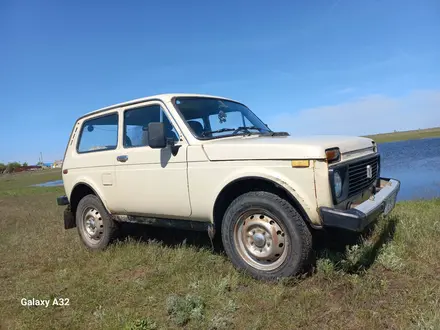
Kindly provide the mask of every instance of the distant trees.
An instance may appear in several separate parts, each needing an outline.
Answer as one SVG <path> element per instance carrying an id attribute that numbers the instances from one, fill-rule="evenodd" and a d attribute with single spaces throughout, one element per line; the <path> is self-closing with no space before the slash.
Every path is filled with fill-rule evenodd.
<path id="1" fill-rule="evenodd" d="M 21 164 L 18 162 L 11 162 L 7 164 L 5 171 L 7 173 L 12 173 L 16 168 L 21 167 Z"/>
<path id="2" fill-rule="evenodd" d="M 9 162 L 9 163 L 5 165 L 4 163 L 0 163 L 0 173 L 11 173 L 17 168 L 18 168 L 22 166 L 19 162 Z M 27 166 L 27 163 L 25 163 L 26 165 L 23 164 L 23 166 Z"/>
<path id="3" fill-rule="evenodd" d="M 17 168 L 26 167 L 28 167 L 29 166 L 27 162 L 23 162 L 21 165 L 20 162 L 10 162 L 6 164 L 2 163 L 0 163 L 0 174 L 5 173 L 10 173 L 15 172 Z M 17 171 L 19 171 L 24 169 L 20 169 Z"/>

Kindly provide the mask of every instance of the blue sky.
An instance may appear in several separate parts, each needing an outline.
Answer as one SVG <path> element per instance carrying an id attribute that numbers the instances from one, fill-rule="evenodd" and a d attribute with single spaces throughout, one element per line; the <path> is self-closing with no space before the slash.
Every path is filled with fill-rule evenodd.
<path id="1" fill-rule="evenodd" d="M 1 102 L 0 139 L 0 161 L 37 162 L 40 150 L 47 161 L 62 158 L 74 120 L 82 114 L 107 105 L 153 94 L 171 92 L 207 93 L 229 97 L 244 102 L 275 130 L 288 130 L 292 135 L 313 134 L 347 134 L 354 135 L 406 129 L 440 126 L 440 2 L 435 0 L 417 1 L 355 1 L 349 0 L 273 1 L 21 1 L 0 1 L 0 37 L 2 41 L 0 56 L 0 92 Z"/>

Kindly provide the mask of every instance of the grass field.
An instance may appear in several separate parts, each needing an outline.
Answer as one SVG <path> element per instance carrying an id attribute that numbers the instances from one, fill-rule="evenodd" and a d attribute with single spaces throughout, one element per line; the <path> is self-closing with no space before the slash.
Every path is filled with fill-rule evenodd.
<path id="1" fill-rule="evenodd" d="M 314 273 L 300 278 L 271 283 L 259 282 L 235 271 L 228 259 L 221 253 L 213 253 L 206 234 L 193 235 L 180 231 L 151 230 L 147 227 L 132 226 L 124 229 L 134 234 L 105 251 L 96 253 L 87 251 L 79 240 L 76 229 L 65 231 L 62 224 L 62 208 L 55 205 L 55 197 L 63 192 L 62 188 L 26 188 L 30 184 L 60 178 L 59 170 L 39 173 L 0 176 L 0 329 L 169 329 L 311 329 L 440 329 L 440 200 L 401 202 L 388 218 L 381 219 L 372 232 L 362 238 L 358 244 L 346 247 L 340 232 L 335 240 L 326 239 L 317 245 L 317 260 Z M 50 299 L 56 298 L 69 298 L 69 306 L 25 307 L 20 304 L 21 298 Z"/>
<path id="2" fill-rule="evenodd" d="M 408 140 L 426 138 L 440 137 L 440 127 L 436 127 L 438 128 L 433 128 L 417 130 L 405 131 L 399 132 L 387 133 L 374 135 L 370 135 L 367 137 L 374 139 L 377 143 L 390 142 Z"/>

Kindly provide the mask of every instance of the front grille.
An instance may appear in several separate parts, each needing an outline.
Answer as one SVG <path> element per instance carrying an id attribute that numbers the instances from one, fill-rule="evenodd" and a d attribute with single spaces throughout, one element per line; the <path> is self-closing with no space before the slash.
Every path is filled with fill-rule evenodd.
<path id="1" fill-rule="evenodd" d="M 348 197 L 354 196 L 370 186 L 374 183 L 377 178 L 378 174 L 378 165 L 379 157 L 377 154 L 376 156 L 353 163 L 348 165 L 349 187 L 348 193 Z M 367 167 L 369 164 L 371 167 L 371 178 L 368 177 L 368 172 Z"/>

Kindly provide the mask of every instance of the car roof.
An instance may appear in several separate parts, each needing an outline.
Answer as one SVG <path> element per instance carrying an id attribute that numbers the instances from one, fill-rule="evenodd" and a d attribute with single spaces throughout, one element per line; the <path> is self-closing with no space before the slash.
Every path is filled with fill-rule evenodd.
<path id="1" fill-rule="evenodd" d="M 153 100 L 159 100 L 165 103 L 169 102 L 172 98 L 177 97 L 200 97 L 215 98 L 232 101 L 237 102 L 231 99 L 223 97 L 211 95 L 203 94 L 178 93 L 169 93 L 167 94 L 159 94 L 145 97 L 131 100 L 101 108 L 85 114 L 78 119 L 78 120 L 83 118 L 103 112 L 110 110 L 135 104 Z"/>

